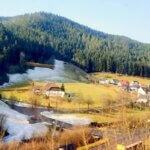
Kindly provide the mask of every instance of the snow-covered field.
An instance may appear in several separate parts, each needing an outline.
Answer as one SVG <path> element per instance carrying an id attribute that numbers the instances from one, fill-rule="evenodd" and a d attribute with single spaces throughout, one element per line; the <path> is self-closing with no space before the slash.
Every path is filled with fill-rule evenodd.
<path id="1" fill-rule="evenodd" d="M 24 140 L 28 140 L 34 137 L 40 137 L 46 135 L 48 131 L 48 129 L 47 125 L 50 124 L 45 122 L 41 123 L 30 124 L 28 120 L 29 120 L 29 116 L 22 114 L 12 109 L 6 104 L 4 102 L 0 101 L 0 114 L 2 114 L 6 116 L 6 121 L 4 122 L 3 129 L 7 131 L 9 134 L 9 135 L 3 138 L 3 143 L 12 142 L 10 141 L 15 141 L 19 142 Z M 40 114 L 48 118 L 54 119 L 60 121 L 71 124 L 74 126 L 81 125 L 87 125 L 92 121 L 87 118 L 81 118 L 74 115 L 62 114 L 56 114 L 52 112 L 44 111 Z M 30 107 L 29 105 L 17 103 L 18 106 Z"/>
<path id="2" fill-rule="evenodd" d="M 83 117 L 81 118 L 74 115 L 64 114 L 55 114 L 51 112 L 45 111 L 40 113 L 42 114 L 41 115 L 45 116 L 45 117 L 53 119 L 67 123 L 74 125 L 72 126 L 85 125 L 89 125 L 91 121 L 91 120 L 85 117 L 84 119 Z"/>
<path id="3" fill-rule="evenodd" d="M 18 112 L 12 109 L 6 104 L 4 102 L 0 101 L 0 114 L 4 114 L 6 117 L 6 122 L 5 120 L 3 127 L 5 131 L 6 129 L 9 134 L 8 136 L 4 137 L 3 142 L 5 143 L 13 141 L 15 141 L 19 142 L 23 140 L 27 140 L 32 138 L 33 137 L 40 137 L 46 135 L 48 131 L 48 128 L 46 127 L 46 123 L 42 123 L 30 124 L 28 120 L 29 117 Z"/>
<path id="4" fill-rule="evenodd" d="M 4 86 L 0 86 L 0 88 L 14 85 L 15 84 L 26 83 L 28 81 L 40 81 L 45 82 L 49 81 L 54 82 L 76 82 L 80 81 L 83 82 L 87 82 L 86 75 L 86 73 L 79 68 L 71 64 L 65 63 L 63 61 L 55 60 L 55 62 L 54 69 L 45 68 L 37 67 L 33 68 L 35 69 L 29 69 L 25 72 L 27 73 L 19 74 L 20 73 L 12 74 L 8 74 L 9 80 L 9 82 L 4 84 L 2 85 Z"/>

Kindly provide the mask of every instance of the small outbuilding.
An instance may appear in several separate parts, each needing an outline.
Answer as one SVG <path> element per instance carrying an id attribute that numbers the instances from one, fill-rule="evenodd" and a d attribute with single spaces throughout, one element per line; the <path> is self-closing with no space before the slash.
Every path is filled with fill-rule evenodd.
<path id="1" fill-rule="evenodd" d="M 110 84 L 117 85 L 119 84 L 119 80 L 115 79 L 111 79 L 113 80 L 110 80 Z"/>
<path id="2" fill-rule="evenodd" d="M 32 90 L 34 94 L 38 95 L 42 94 L 42 88 L 44 87 L 40 86 L 33 86 Z"/>
<path id="3" fill-rule="evenodd" d="M 104 78 L 100 80 L 99 83 L 100 84 L 109 84 L 111 82 L 106 78 Z"/>

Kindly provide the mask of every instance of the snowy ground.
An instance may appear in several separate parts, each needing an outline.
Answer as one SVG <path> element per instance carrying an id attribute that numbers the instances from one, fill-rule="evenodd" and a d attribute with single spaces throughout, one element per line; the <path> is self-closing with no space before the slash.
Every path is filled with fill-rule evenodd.
<path id="1" fill-rule="evenodd" d="M 67 123 L 74 125 L 72 126 L 85 125 L 89 125 L 91 121 L 91 120 L 87 118 L 82 118 L 84 117 L 81 118 L 74 115 L 62 114 L 55 114 L 51 112 L 45 111 L 40 113 L 42 114 L 41 115 L 45 116 L 45 117 L 53 119 Z"/>
<path id="2" fill-rule="evenodd" d="M 5 143 L 13 141 L 17 141 L 19 142 L 23 140 L 27 140 L 32 138 L 33 137 L 40 137 L 46 135 L 47 131 L 48 133 L 48 129 L 45 124 L 46 123 L 43 123 L 29 124 L 28 120 L 28 116 L 22 114 L 12 109 L 6 104 L 4 102 L 0 101 L 0 114 L 4 114 L 6 116 L 6 120 L 3 127 L 9 134 L 8 136 L 4 137 L 3 142 Z"/>
<path id="3" fill-rule="evenodd" d="M 28 140 L 34 137 L 40 137 L 46 135 L 48 131 L 48 127 L 47 127 L 49 123 L 47 122 L 40 123 L 30 124 L 28 120 L 29 120 L 29 116 L 23 114 L 18 112 L 13 109 L 11 109 L 8 105 L 1 101 L 0 102 L 0 114 L 4 114 L 6 116 L 6 120 L 3 127 L 9 134 L 9 135 L 3 138 L 3 142 L 5 143 L 13 141 L 15 141 L 19 142 L 24 140 Z M 55 114 L 54 112 L 42 111 L 41 113 L 39 112 L 42 116 L 60 121 L 71 124 L 71 125 L 75 126 L 82 125 L 87 125 L 92 121 L 87 118 L 81 118 L 74 115 L 64 114 Z M 29 105 L 18 103 L 15 105 L 22 107 L 22 106 L 27 108 L 31 106 Z"/>

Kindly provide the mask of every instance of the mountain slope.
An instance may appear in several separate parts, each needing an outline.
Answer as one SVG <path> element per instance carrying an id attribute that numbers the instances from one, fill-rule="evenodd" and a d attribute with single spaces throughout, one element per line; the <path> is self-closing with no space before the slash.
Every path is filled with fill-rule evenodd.
<path id="1" fill-rule="evenodd" d="M 126 37 L 120 36 L 111 35 L 96 31 L 67 19 L 66 18 L 51 14 L 42 12 L 38 13 L 30 14 L 3 19 L 3 23 L 5 27 L 10 31 L 17 40 L 22 41 L 19 45 L 20 47 L 20 52 L 24 53 L 25 57 L 25 61 L 31 60 L 37 62 L 43 62 L 54 56 L 59 59 L 62 59 L 74 63 L 89 72 L 103 71 L 114 72 L 122 73 L 132 75 L 146 76 L 150 76 L 150 69 L 148 64 L 150 61 L 150 45 L 141 43 L 130 39 Z"/>

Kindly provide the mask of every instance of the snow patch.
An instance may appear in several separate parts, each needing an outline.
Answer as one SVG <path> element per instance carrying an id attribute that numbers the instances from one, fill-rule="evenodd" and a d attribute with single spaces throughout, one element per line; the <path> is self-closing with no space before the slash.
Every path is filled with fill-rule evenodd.
<path id="1" fill-rule="evenodd" d="M 15 141 L 19 142 L 23 140 L 28 140 L 34 137 L 40 137 L 46 135 L 48 131 L 48 128 L 47 128 L 45 123 L 42 123 L 30 124 L 28 120 L 29 117 L 18 112 L 12 109 L 6 104 L 4 102 L 0 101 L 0 114 L 4 114 L 6 116 L 6 120 L 3 127 L 9 134 L 9 135 L 4 138 L 3 141 L 5 143 L 13 141 Z"/>
<path id="2" fill-rule="evenodd" d="M 91 120 L 85 117 L 84 118 L 78 117 L 74 115 L 59 114 L 55 114 L 51 112 L 45 111 L 40 113 L 42 114 L 41 115 L 45 116 L 45 117 L 53 119 L 67 123 L 71 124 L 75 126 L 82 125 L 89 125 L 91 122 Z"/>
<path id="3" fill-rule="evenodd" d="M 71 64 L 65 63 L 63 61 L 55 60 L 54 69 L 46 68 L 36 67 L 33 69 L 29 69 L 25 72 L 27 73 L 19 74 L 20 73 L 14 74 L 8 74 L 9 80 L 9 82 L 4 84 L 0 87 L 5 87 L 17 84 L 24 83 L 28 81 L 40 81 L 47 82 L 45 81 L 58 82 L 74 82 L 81 81 L 85 82 L 87 81 L 86 77 L 85 79 L 86 73 L 77 67 Z"/>

